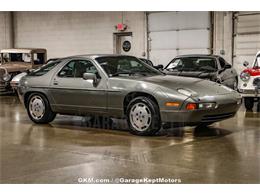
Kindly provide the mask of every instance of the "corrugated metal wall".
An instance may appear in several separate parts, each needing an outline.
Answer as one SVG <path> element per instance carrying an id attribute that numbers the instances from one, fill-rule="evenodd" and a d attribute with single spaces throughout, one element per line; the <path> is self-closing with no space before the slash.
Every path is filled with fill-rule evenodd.
<path id="1" fill-rule="evenodd" d="M 11 17 L 10 12 L 0 12 L 0 49 L 2 49 L 12 47 L 11 29 L 11 25 L 10 21 Z"/>
<path id="2" fill-rule="evenodd" d="M 156 64 L 166 64 L 177 55 L 186 54 L 207 54 L 211 53 L 211 27 L 210 12 L 153 12 L 148 14 L 148 26 L 149 54 L 149 58 Z"/>
<path id="3" fill-rule="evenodd" d="M 235 14 L 234 23 L 234 54 L 233 58 L 234 64 L 237 69 L 240 73 L 244 68 L 242 65 L 244 61 L 248 61 L 251 65 L 252 64 L 254 59 L 257 52 L 260 51 L 260 12 L 239 12 Z"/>

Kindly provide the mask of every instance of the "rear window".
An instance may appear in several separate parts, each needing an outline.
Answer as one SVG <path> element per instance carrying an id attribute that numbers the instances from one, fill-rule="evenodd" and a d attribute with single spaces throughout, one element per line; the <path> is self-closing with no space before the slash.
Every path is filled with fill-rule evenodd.
<path id="1" fill-rule="evenodd" d="M 28 76 L 41 76 L 45 74 L 55 67 L 55 66 L 61 62 L 62 61 L 53 61 L 55 62 L 51 62 L 47 64 L 40 67 L 40 68 L 33 71 L 28 74 Z"/>

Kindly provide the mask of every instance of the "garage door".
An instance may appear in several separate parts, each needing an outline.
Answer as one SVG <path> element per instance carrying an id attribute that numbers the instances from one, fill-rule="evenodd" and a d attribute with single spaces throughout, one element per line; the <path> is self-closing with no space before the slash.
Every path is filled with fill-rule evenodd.
<path id="1" fill-rule="evenodd" d="M 239 72 L 245 68 L 242 65 L 244 61 L 248 61 L 251 65 L 252 64 L 254 59 L 257 52 L 260 51 L 260 12 L 239 12 L 235 14 L 234 21 L 235 28 L 234 29 L 234 52 L 233 61 L 235 66 L 238 71 Z"/>
<path id="2" fill-rule="evenodd" d="M 177 55 L 186 54 L 207 54 L 211 53 L 211 27 L 210 12 L 152 12 L 148 14 L 148 44 L 149 58 L 156 64 L 161 64 L 165 65 L 172 59 Z"/>

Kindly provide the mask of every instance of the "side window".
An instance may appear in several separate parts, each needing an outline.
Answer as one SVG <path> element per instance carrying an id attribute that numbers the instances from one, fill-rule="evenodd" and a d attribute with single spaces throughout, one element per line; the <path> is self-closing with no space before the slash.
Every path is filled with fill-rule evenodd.
<path id="1" fill-rule="evenodd" d="M 168 67 L 166 68 L 168 69 L 172 69 L 178 66 L 182 66 L 183 64 L 182 65 L 182 60 L 180 59 L 176 59 L 172 61 L 171 61 Z"/>
<path id="2" fill-rule="evenodd" d="M 44 55 L 46 54 L 42 53 L 34 53 L 33 55 L 34 63 L 35 65 L 44 64 Z"/>
<path id="3" fill-rule="evenodd" d="M 260 67 L 260 56 L 258 56 L 255 61 L 254 67 Z"/>
<path id="4" fill-rule="evenodd" d="M 67 77 L 82 78 L 84 73 L 91 73 L 98 74 L 98 72 L 96 68 L 93 64 L 92 62 L 85 60 L 72 60 L 74 61 L 70 61 L 67 65 L 66 64 L 58 74 L 59 77 Z"/>
<path id="5" fill-rule="evenodd" d="M 74 67 L 75 61 L 72 61 L 70 62 L 62 68 L 62 69 L 58 74 L 59 77 L 74 77 Z"/>
<path id="6" fill-rule="evenodd" d="M 224 68 L 226 64 L 226 61 L 222 58 L 220 56 L 219 60 L 221 68 Z"/>

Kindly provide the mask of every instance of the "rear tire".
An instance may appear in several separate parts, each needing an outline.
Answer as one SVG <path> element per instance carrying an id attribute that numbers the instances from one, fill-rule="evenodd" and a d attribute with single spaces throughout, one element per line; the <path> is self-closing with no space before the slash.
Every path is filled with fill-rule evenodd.
<path id="1" fill-rule="evenodd" d="M 254 98 L 252 97 L 245 97 L 244 100 L 245 108 L 248 110 L 252 110 L 254 106 Z"/>
<path id="2" fill-rule="evenodd" d="M 161 128 L 161 126 L 160 111 L 158 106 L 154 101 L 149 98 L 142 96 L 141 97 L 137 97 L 132 100 L 129 104 L 127 108 L 127 121 L 130 128 L 130 132 L 133 134 L 142 136 L 153 135 L 158 132 Z"/>
<path id="3" fill-rule="evenodd" d="M 56 115 L 51 109 L 48 101 L 47 98 L 43 95 L 39 93 L 34 93 L 29 96 L 26 106 L 28 115 L 33 122 L 39 124 L 44 124 L 49 123 L 55 119 Z"/>

